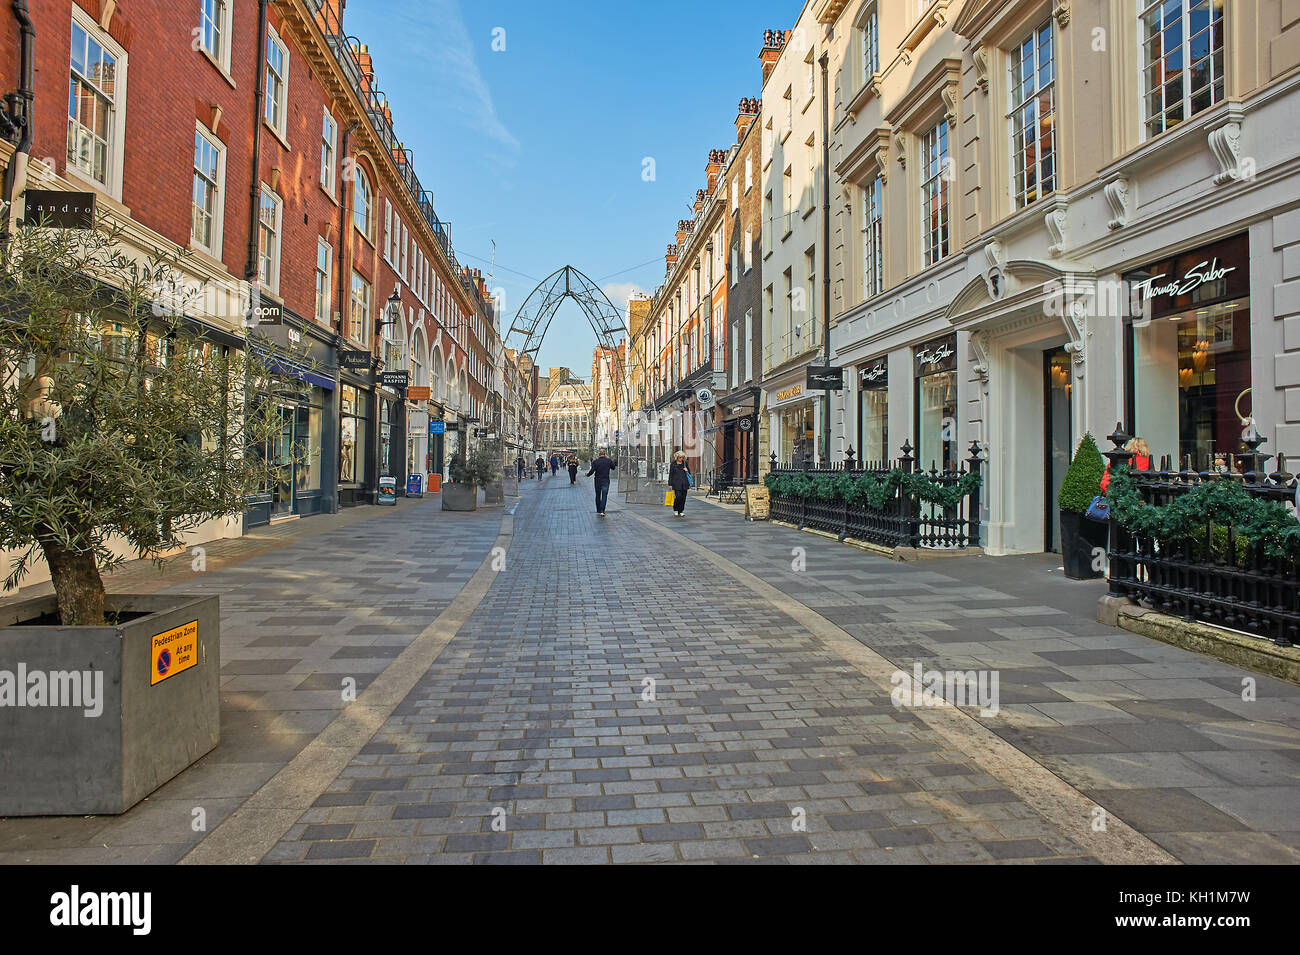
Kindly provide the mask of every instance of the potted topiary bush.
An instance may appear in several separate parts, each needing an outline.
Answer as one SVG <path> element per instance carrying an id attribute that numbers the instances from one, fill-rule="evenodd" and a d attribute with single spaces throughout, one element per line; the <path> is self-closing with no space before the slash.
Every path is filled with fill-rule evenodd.
<path id="1" fill-rule="evenodd" d="M 1099 547 L 1104 554 L 1108 538 L 1108 524 L 1089 519 L 1084 515 L 1094 498 L 1101 493 L 1100 485 L 1105 469 L 1105 463 L 1090 433 L 1084 433 L 1068 468 L 1058 495 L 1061 549 L 1065 575 L 1072 579 L 1092 579 L 1102 576 L 1104 564 L 1096 559 Z"/>
<path id="2" fill-rule="evenodd" d="M 41 562 L 48 568 L 55 593 L 0 607 L 0 815 L 121 813 L 215 747 L 219 739 L 220 618 L 217 595 L 107 594 L 102 573 L 129 558 L 183 552 L 200 533 L 224 536 L 221 522 L 244 512 L 251 494 L 272 487 L 292 448 L 266 453 L 280 427 L 281 405 L 306 388 L 288 369 L 309 365 L 248 330 L 212 341 L 185 315 L 202 291 L 181 278 L 182 257 L 129 245 L 122 231 L 103 223 L 87 231 L 21 225 L 0 248 L 0 549 L 9 560 L 3 588 L 11 591 Z M 241 301 L 230 327 L 243 324 Z"/>
<path id="3" fill-rule="evenodd" d="M 450 482 L 442 488 L 442 510 L 467 511 L 476 510 L 478 488 L 495 480 L 500 475 L 498 453 L 494 456 L 482 443 L 466 456 L 463 449 L 463 439 L 460 439 L 448 468 Z"/>

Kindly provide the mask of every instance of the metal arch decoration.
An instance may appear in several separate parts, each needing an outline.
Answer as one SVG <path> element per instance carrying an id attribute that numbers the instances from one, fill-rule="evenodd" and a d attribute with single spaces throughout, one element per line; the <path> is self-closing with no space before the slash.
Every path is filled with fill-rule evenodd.
<path id="1" fill-rule="evenodd" d="M 513 336 L 523 337 L 519 351 L 530 356 L 535 365 L 543 339 L 559 307 L 566 298 L 571 298 L 582 308 L 600 345 L 611 351 L 617 351 L 617 336 L 624 335 L 628 348 L 636 348 L 620 312 L 597 285 L 575 267 L 567 265 L 552 273 L 536 286 L 516 312 L 506 336 L 507 342 Z M 612 366 L 617 385 L 626 403 L 624 407 L 630 407 L 630 390 L 622 363 L 613 360 Z"/>

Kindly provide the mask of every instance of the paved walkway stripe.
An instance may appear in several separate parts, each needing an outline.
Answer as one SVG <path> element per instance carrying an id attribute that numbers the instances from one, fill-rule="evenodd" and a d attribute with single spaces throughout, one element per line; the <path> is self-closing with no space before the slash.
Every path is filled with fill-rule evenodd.
<path id="1" fill-rule="evenodd" d="M 442 612 L 375 679 L 353 703 L 344 708 L 325 730 L 182 859 L 179 864 L 256 864 L 266 855 L 354 758 L 420 680 L 485 597 L 497 572 L 492 568 L 496 547 L 508 549 L 513 535 L 514 516 L 503 513 L 501 528 L 490 550 L 466 585 Z"/>
<path id="2" fill-rule="evenodd" d="M 912 709 L 927 726 L 939 733 L 1053 825 L 1105 864 L 1177 864 L 1177 859 L 1109 812 L 1105 831 L 1093 831 L 1092 822 L 1096 803 L 1026 754 L 996 735 L 958 708 L 945 703 Z M 785 613 L 889 696 L 892 676 L 899 668 L 812 609 L 706 547 L 626 508 L 623 513 L 673 540 L 678 545 L 703 558 L 746 587 L 764 601 Z"/>

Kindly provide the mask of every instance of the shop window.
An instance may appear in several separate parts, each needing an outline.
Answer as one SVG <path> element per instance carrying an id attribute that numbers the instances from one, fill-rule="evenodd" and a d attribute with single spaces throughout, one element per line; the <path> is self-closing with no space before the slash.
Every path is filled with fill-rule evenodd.
<path id="1" fill-rule="evenodd" d="M 340 399 L 340 454 L 339 483 L 363 483 L 365 479 L 365 467 L 364 454 L 366 443 L 366 427 L 364 401 L 364 393 L 360 393 L 353 386 L 342 385 Z"/>

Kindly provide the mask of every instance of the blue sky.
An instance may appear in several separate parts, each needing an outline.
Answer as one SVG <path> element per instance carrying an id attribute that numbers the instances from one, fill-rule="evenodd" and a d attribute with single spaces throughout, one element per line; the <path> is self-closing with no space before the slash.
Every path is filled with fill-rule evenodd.
<path id="1" fill-rule="evenodd" d="M 764 28 L 791 28 L 802 7 L 800 0 L 725 0 L 711 3 L 670 0 L 607 0 L 603 2 L 495 0 L 351 0 L 344 18 L 345 31 L 370 47 L 381 86 L 392 108 L 398 135 L 413 150 L 422 184 L 433 191 L 439 216 L 450 221 L 458 260 L 487 272 L 496 240 L 495 283 L 506 291 L 504 328 L 538 280 L 569 263 L 601 285 L 621 309 L 632 287 L 651 292 L 664 277 L 663 254 L 679 218 L 689 218 L 695 190 L 703 187 L 707 151 L 734 143 L 738 99 L 760 94 L 759 52 Z M 568 300 L 553 323 L 541 349 L 541 365 L 569 365 L 578 375 L 588 375 L 595 338 L 580 309 Z M 655 181 L 641 178 L 645 156 L 655 159 Z M 495 29 L 504 29 L 504 51 L 493 51 Z"/>

